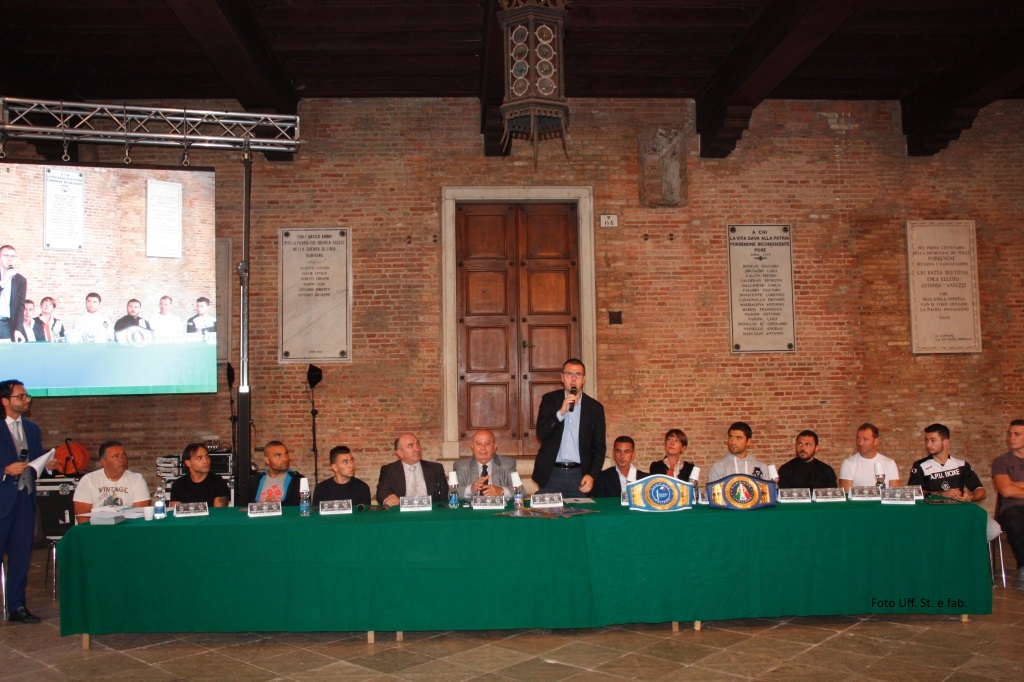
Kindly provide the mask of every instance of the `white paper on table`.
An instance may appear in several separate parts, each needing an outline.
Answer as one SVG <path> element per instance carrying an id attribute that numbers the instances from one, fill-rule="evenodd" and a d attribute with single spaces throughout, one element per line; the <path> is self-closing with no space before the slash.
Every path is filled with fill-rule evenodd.
<path id="1" fill-rule="evenodd" d="M 122 507 L 120 508 L 102 508 L 82 514 L 78 514 L 75 516 L 94 517 L 110 517 L 121 516 L 128 517 L 133 508 L 131 507 Z M 143 508 L 137 508 L 138 513 L 139 511 L 138 517 L 142 517 Z"/>

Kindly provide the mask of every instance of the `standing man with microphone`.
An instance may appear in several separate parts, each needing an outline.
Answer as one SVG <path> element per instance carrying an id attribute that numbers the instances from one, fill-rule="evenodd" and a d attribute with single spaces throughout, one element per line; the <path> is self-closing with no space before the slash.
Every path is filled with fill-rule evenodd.
<path id="1" fill-rule="evenodd" d="M 581 393 L 587 377 L 582 360 L 571 358 L 563 364 L 561 376 L 563 388 L 544 395 L 539 408 L 536 430 L 541 444 L 535 460 L 532 477 L 538 485 L 541 493 L 562 493 L 563 497 L 576 497 L 590 494 L 596 478 L 602 470 L 606 453 L 604 406 L 593 398 Z"/>
<path id="2" fill-rule="evenodd" d="M 0 382 L 0 400 L 5 412 L 5 425 L 0 431 L 0 467 L 4 471 L 0 480 L 0 556 L 6 554 L 8 558 L 7 601 L 10 622 L 37 623 L 41 620 L 26 609 L 25 602 L 26 587 L 36 518 L 36 498 L 33 471 L 29 468 L 28 461 L 40 457 L 43 453 L 40 427 L 22 416 L 28 412 L 31 399 L 21 381 L 12 379 Z"/>

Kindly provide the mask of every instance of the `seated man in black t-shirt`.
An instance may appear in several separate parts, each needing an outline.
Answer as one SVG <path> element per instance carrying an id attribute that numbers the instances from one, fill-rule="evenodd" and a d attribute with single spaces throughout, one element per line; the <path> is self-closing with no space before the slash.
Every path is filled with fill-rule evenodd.
<path id="1" fill-rule="evenodd" d="M 225 480 L 217 474 L 210 474 L 211 462 L 207 449 L 201 443 L 193 443 L 186 446 L 182 455 L 182 465 L 189 471 L 172 483 L 170 505 L 189 502 L 207 502 L 210 507 L 227 507 L 230 500 L 230 490 Z"/>
<path id="2" fill-rule="evenodd" d="M 330 467 L 334 473 L 333 477 L 319 482 L 314 490 L 313 504 L 318 507 L 320 502 L 338 500 L 352 500 L 353 507 L 360 505 L 369 506 L 371 502 L 371 495 L 369 487 L 366 483 L 355 477 L 355 463 L 354 456 L 347 446 L 336 446 L 330 450 Z"/>

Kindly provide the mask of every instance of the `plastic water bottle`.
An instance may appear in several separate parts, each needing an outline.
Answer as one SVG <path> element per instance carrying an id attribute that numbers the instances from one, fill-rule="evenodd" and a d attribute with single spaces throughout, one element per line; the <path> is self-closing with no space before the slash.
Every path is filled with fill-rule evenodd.
<path id="1" fill-rule="evenodd" d="M 299 514 L 303 517 L 308 517 L 311 513 L 311 500 L 308 479 L 304 478 L 300 478 L 299 501 Z"/>
<path id="2" fill-rule="evenodd" d="M 459 505 L 458 492 L 458 488 L 457 484 L 449 484 L 448 501 L 448 507 L 451 509 L 457 509 Z"/>
<path id="3" fill-rule="evenodd" d="M 524 491 L 522 485 L 518 485 L 513 488 L 513 505 L 515 510 L 518 511 L 523 508 L 524 500 Z"/>
<path id="4" fill-rule="evenodd" d="M 166 516 L 166 504 L 164 487 L 162 481 L 156 489 L 154 497 L 154 519 L 164 519 Z"/>

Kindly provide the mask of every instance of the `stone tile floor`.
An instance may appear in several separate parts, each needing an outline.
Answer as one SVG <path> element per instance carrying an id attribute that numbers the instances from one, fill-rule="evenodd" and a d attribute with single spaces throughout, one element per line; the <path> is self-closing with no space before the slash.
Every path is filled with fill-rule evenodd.
<path id="1" fill-rule="evenodd" d="M 30 609 L 45 620 L 37 625 L 7 624 L 0 625 L 0 680 L 218 680 L 318 680 L 389 681 L 476 680 L 480 681 L 687 680 L 916 680 L 1024 680 L 1024 593 L 995 586 L 993 613 L 961 623 L 958 618 L 931 616 L 812 617 L 708 622 L 697 632 L 686 622 L 675 635 L 668 624 L 641 624 L 572 631 L 409 632 L 397 643 L 394 633 L 376 633 L 376 644 L 367 644 L 365 633 L 194 633 L 105 635 L 93 637 L 91 651 L 81 650 L 81 638 L 59 636 L 59 609 L 43 585 L 45 549 L 35 550 L 28 595 Z"/>

